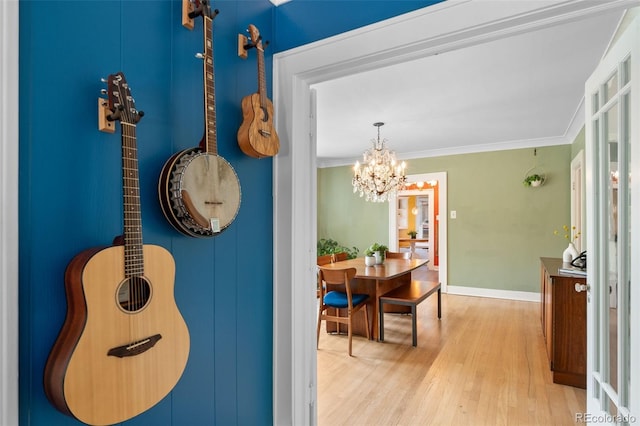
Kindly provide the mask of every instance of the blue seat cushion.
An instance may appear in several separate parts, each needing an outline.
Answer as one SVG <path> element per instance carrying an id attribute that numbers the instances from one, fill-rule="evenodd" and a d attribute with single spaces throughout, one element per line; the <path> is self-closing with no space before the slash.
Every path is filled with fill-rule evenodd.
<path id="1" fill-rule="evenodd" d="M 342 292 L 334 291 L 329 291 L 324 297 L 324 304 L 331 307 L 336 308 L 348 308 L 348 302 L 346 293 Z M 353 306 L 359 305 L 366 300 L 369 296 L 366 294 L 352 294 L 352 300 Z"/>

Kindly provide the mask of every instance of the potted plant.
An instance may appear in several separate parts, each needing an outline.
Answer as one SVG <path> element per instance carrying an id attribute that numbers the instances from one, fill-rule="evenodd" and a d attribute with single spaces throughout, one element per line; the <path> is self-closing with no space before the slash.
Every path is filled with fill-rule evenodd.
<path id="1" fill-rule="evenodd" d="M 371 266 L 375 265 L 376 261 L 376 259 L 372 250 L 368 249 L 366 250 L 365 251 L 365 265 L 367 266 Z"/>
<path id="2" fill-rule="evenodd" d="M 524 179 L 523 184 L 526 186 L 537 187 L 541 185 L 544 181 L 544 175 L 537 174 L 533 174 L 528 176 Z"/>
<path id="3" fill-rule="evenodd" d="M 407 232 L 407 235 L 409 235 L 411 239 L 415 239 L 417 235 L 417 232 L 415 230 L 411 230 Z"/>
<path id="4" fill-rule="evenodd" d="M 388 251 L 388 247 L 384 245 L 378 243 L 374 243 L 369 247 L 368 252 L 372 252 L 376 260 L 375 263 L 378 264 L 382 264 L 384 261 L 384 259 L 386 251 Z"/>
<path id="5" fill-rule="evenodd" d="M 329 254 L 334 254 L 343 252 L 347 253 L 349 259 L 356 258 L 359 251 L 360 250 L 356 247 L 349 248 L 340 244 L 336 241 L 332 239 L 325 239 L 323 238 L 317 241 L 317 255 L 319 256 Z"/>

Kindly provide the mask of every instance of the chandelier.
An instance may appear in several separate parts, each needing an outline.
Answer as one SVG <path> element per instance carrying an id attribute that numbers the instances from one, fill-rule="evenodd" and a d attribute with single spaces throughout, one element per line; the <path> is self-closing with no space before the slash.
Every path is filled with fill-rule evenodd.
<path id="1" fill-rule="evenodd" d="M 366 201 L 379 202 L 391 201 L 395 196 L 398 190 L 402 190 L 406 182 L 405 169 L 406 165 L 404 161 L 401 165 L 396 165 L 395 153 L 389 150 L 385 147 L 386 139 L 380 140 L 380 127 L 385 124 L 381 122 L 377 122 L 372 124 L 378 128 L 378 134 L 377 139 L 372 139 L 373 148 L 367 149 L 363 154 L 363 166 L 357 161 L 354 167 L 354 176 L 352 180 L 353 190 L 354 193 L 359 192 L 360 197 L 366 196 Z"/>

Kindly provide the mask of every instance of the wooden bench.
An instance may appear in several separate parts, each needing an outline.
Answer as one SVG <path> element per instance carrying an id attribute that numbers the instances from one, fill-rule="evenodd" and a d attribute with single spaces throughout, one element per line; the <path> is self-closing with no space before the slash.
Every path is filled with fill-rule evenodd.
<path id="1" fill-rule="evenodd" d="M 433 281 L 425 281 L 413 280 L 408 284 L 397 288 L 383 295 L 379 299 L 380 342 L 384 340 L 384 303 L 391 304 L 409 306 L 411 307 L 412 323 L 412 337 L 413 347 L 417 346 L 417 321 L 416 306 L 432 294 L 437 291 L 438 301 L 438 318 L 441 319 L 441 283 Z"/>

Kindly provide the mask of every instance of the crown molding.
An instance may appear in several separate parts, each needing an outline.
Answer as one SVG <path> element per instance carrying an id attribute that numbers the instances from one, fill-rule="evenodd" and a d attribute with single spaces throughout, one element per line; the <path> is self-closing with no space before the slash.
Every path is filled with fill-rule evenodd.
<path id="1" fill-rule="evenodd" d="M 574 139 L 564 135 L 557 137 L 539 138 L 533 139 L 509 141 L 478 145 L 461 146 L 455 147 L 409 152 L 396 155 L 397 160 L 406 160 L 435 157 L 498 151 L 519 149 L 534 148 L 571 144 Z M 361 161 L 360 157 L 355 158 L 329 159 L 317 159 L 318 168 L 324 168 L 344 166 L 351 166 L 357 161 Z"/>

